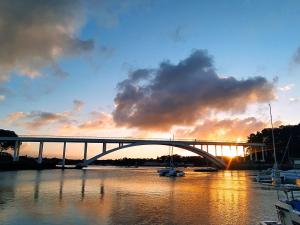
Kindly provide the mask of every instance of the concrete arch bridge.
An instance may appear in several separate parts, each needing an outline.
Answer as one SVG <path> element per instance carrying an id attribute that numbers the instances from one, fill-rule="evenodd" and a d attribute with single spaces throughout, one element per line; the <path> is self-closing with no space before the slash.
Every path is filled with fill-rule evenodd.
<path id="1" fill-rule="evenodd" d="M 194 140 L 188 139 L 173 140 L 159 139 L 145 139 L 123 138 L 109 138 L 87 137 L 78 137 L 44 136 L 21 136 L 17 137 L 0 137 L 0 141 L 15 141 L 14 153 L 13 160 L 18 162 L 20 150 L 20 143 L 27 142 L 38 142 L 39 144 L 37 163 L 42 163 L 43 155 L 43 149 L 44 143 L 50 142 L 53 143 L 63 143 L 62 156 L 62 166 L 65 166 L 65 158 L 67 143 L 84 143 L 83 156 L 83 162 L 78 166 L 84 167 L 88 166 L 98 159 L 106 155 L 119 150 L 133 147 L 151 145 L 156 145 L 171 146 L 183 149 L 199 155 L 207 159 L 219 168 L 226 168 L 226 165 L 223 160 L 217 157 L 217 146 L 220 146 L 222 154 L 223 154 L 222 150 L 223 146 L 235 146 L 235 152 L 240 145 L 243 149 L 243 156 L 249 155 L 252 156 L 252 148 L 261 149 L 262 157 L 264 154 L 263 149 L 265 145 L 261 143 L 232 142 L 212 141 L 206 141 L 194 139 Z M 100 149 L 99 153 L 90 158 L 87 158 L 88 148 L 88 143 L 98 143 L 102 145 L 102 149 Z M 208 150 L 210 145 L 215 147 L 215 155 L 211 154 Z M 118 146 L 107 150 L 107 144 L 115 144 Z M 254 154 L 257 154 L 256 149 Z"/>

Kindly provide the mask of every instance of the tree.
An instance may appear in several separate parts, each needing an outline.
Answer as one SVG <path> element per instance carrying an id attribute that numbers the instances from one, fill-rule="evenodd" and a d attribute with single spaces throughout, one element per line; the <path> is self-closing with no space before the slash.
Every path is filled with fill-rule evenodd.
<path id="1" fill-rule="evenodd" d="M 10 149 L 14 148 L 15 146 L 15 141 L 0 141 L 0 152 Z M 0 129 L 0 137 L 18 137 L 18 135 L 13 131 Z"/>
<path id="2" fill-rule="evenodd" d="M 274 135 L 276 151 L 276 155 L 277 155 L 280 163 L 281 159 L 284 163 L 285 162 L 289 160 L 288 158 L 299 158 L 300 156 L 299 145 L 300 147 L 300 124 L 296 125 L 291 125 L 281 126 L 277 128 L 274 128 Z M 259 131 L 255 134 L 253 133 L 249 135 L 248 140 L 249 143 L 256 143 L 254 142 L 262 143 L 266 144 L 265 150 L 270 150 L 271 153 L 273 148 L 272 139 L 272 132 L 271 128 L 266 128 L 261 131 L 259 133 Z M 268 159 L 272 161 L 272 157 Z M 287 148 L 287 153 L 285 153 L 285 152 Z M 290 138 L 290 143 L 289 141 Z M 273 155 L 272 153 L 271 156 Z"/>

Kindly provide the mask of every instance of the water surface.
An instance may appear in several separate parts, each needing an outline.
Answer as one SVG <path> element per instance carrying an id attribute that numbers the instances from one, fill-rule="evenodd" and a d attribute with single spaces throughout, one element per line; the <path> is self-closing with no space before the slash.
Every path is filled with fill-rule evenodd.
<path id="1" fill-rule="evenodd" d="M 277 198 L 274 190 L 268 186 L 253 182 L 251 176 L 256 172 L 242 171 L 222 171 L 215 173 L 199 173 L 187 171 L 185 177 L 175 178 L 159 177 L 156 172 L 157 168 L 137 168 L 95 167 L 85 170 L 56 170 L 0 172 L 0 225 L 26 225 L 39 224 L 44 225 L 72 224 L 76 225 L 91 224 L 95 225 L 106 224 L 124 224 L 128 225 L 137 224 L 186 224 L 209 225 L 255 225 L 259 220 L 276 219 L 274 204 Z"/>

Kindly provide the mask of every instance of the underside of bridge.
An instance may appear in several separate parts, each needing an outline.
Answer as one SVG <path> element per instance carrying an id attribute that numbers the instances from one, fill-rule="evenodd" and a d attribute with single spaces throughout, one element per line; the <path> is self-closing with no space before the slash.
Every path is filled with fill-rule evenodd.
<path id="1" fill-rule="evenodd" d="M 190 145 L 179 144 L 177 143 L 171 144 L 173 143 L 165 144 L 160 144 L 148 142 L 144 142 L 142 143 L 133 143 L 124 145 L 120 145 L 120 146 L 109 150 L 105 150 L 101 153 L 87 160 L 80 164 L 78 165 L 81 167 L 85 167 L 89 165 L 98 159 L 106 155 L 116 151 L 131 147 L 143 146 L 148 145 L 158 145 L 171 146 L 183 149 L 192 152 L 201 156 L 207 159 L 211 162 L 217 167 L 221 169 L 227 168 L 226 167 L 226 165 L 224 161 L 209 153 L 203 150 Z"/>

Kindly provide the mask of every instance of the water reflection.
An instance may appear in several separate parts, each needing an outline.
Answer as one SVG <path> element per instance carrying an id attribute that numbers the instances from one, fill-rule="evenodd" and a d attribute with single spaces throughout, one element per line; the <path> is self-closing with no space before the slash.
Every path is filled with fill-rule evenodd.
<path id="1" fill-rule="evenodd" d="M 171 179 L 164 177 L 158 177 L 154 169 L 143 168 L 139 169 L 127 169 L 103 168 L 99 170 L 73 170 L 25 171 L 0 173 L 0 179 L 4 182 L 0 182 L 0 224 L 35 224 L 35 220 L 40 224 L 124 224 L 217 224 L 254 224 L 260 219 L 270 219 L 276 217 L 273 205 L 276 199 L 276 193 L 272 190 L 264 190 L 257 184 L 252 183 L 248 172 L 240 171 L 229 171 L 214 173 L 201 173 L 187 172 L 187 176 L 179 179 Z"/>

